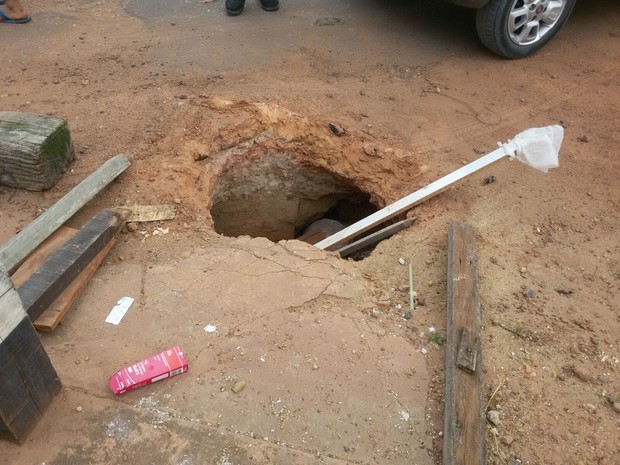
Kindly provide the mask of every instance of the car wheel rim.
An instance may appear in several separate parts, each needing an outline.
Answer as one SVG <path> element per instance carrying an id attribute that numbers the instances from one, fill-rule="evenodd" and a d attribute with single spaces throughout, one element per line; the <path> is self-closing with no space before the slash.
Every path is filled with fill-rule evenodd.
<path id="1" fill-rule="evenodd" d="M 519 46 L 524 46 L 533 44 L 539 41 L 547 34 L 552 31 L 559 20 L 567 4 L 567 0 L 514 0 L 507 19 L 507 28 L 510 39 L 513 43 Z"/>

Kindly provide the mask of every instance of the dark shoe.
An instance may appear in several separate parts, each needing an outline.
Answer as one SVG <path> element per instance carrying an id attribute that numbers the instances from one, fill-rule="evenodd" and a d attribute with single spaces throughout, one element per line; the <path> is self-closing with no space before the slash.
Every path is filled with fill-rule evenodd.
<path id="1" fill-rule="evenodd" d="M 226 0 L 225 6 L 226 12 L 229 15 L 234 16 L 238 15 L 242 12 L 244 8 L 245 0 Z"/>
<path id="2" fill-rule="evenodd" d="M 261 6 L 264 10 L 269 11 L 275 11 L 279 9 L 279 0 L 260 0 Z"/>

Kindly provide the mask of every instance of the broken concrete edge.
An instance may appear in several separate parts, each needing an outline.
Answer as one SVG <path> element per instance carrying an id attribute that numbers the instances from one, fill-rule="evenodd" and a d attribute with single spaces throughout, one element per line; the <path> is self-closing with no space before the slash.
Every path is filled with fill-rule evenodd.
<path id="1" fill-rule="evenodd" d="M 129 167 L 130 161 L 125 155 L 119 154 L 106 162 L 52 206 L 27 226 L 19 233 L 0 247 L 0 261 L 10 273 L 14 272 L 27 256 L 47 238 L 95 196 Z"/>

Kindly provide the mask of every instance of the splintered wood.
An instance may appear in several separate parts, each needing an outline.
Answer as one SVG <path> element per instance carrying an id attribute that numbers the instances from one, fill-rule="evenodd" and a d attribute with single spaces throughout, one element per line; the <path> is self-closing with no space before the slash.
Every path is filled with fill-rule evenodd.
<path id="1" fill-rule="evenodd" d="M 485 420 L 482 385 L 482 363 L 480 337 L 480 321 L 481 317 L 475 232 L 471 226 L 455 221 L 449 226 L 448 249 L 448 284 L 447 329 L 445 385 L 444 437 L 443 448 L 443 465 L 486 465 L 485 430 Z"/>

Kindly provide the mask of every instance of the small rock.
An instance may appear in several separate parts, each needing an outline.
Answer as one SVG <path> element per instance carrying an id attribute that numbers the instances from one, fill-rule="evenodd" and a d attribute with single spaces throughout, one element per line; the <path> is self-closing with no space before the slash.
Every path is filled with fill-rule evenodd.
<path id="1" fill-rule="evenodd" d="M 509 462 L 509 465 L 522 465 L 522 464 L 521 460 L 517 459 L 514 459 Z"/>
<path id="2" fill-rule="evenodd" d="M 535 291 L 529 288 L 523 292 L 523 295 L 527 298 L 532 298 L 536 295 Z"/>
<path id="3" fill-rule="evenodd" d="M 609 383 L 609 380 L 610 376 L 608 373 L 604 373 L 602 374 L 600 374 L 597 378 L 600 383 L 605 384 Z"/>
<path id="4" fill-rule="evenodd" d="M 612 405 L 613 410 L 617 413 L 620 413 L 620 402 L 614 402 Z"/>
<path id="5" fill-rule="evenodd" d="M 491 410 L 487 412 L 487 420 L 491 423 L 496 426 L 500 426 L 501 423 L 500 416 L 499 412 Z"/>
<path id="6" fill-rule="evenodd" d="M 175 204 L 181 204 L 181 199 L 179 198 L 174 198 L 174 200 L 173 200 Z"/>
<path id="7" fill-rule="evenodd" d="M 135 223 L 129 222 L 131 223 L 127 223 L 126 227 L 128 232 L 135 232 L 138 228 L 137 224 Z"/>
<path id="8" fill-rule="evenodd" d="M 372 309 L 369 314 L 370 314 L 371 317 L 375 318 L 379 318 L 381 316 L 381 312 L 376 309 Z"/>
<path id="9" fill-rule="evenodd" d="M 345 134 L 345 130 L 341 127 L 335 124 L 331 123 L 328 124 L 328 125 L 330 129 L 335 135 L 340 136 L 344 135 Z"/>
<path id="10" fill-rule="evenodd" d="M 234 393 L 238 393 L 242 391 L 247 385 L 247 381 L 243 380 L 238 380 L 231 388 L 231 389 Z"/>
<path id="11" fill-rule="evenodd" d="M 491 175 L 483 179 L 483 185 L 486 185 L 491 184 L 496 182 L 496 177 L 493 175 Z"/>
<path id="12" fill-rule="evenodd" d="M 312 366 L 313 371 L 314 370 L 318 370 L 319 368 L 319 366 L 315 364 Z"/>
<path id="13" fill-rule="evenodd" d="M 524 372 L 524 377 L 529 378 L 533 378 L 537 376 L 536 372 L 528 363 L 524 363 L 524 368 L 525 374 Z"/>
<path id="14" fill-rule="evenodd" d="M 514 439 L 511 435 L 505 434 L 507 435 L 502 436 L 501 440 L 504 444 L 509 445 L 510 445 L 513 443 Z"/>
<path id="15" fill-rule="evenodd" d="M 493 436 L 498 437 L 499 435 L 499 431 L 495 427 L 491 429 L 490 432 Z"/>
<path id="16" fill-rule="evenodd" d="M 586 135 L 581 135 L 583 136 L 579 136 L 578 139 L 580 142 L 587 143 L 590 141 L 589 137 Z"/>
<path id="17" fill-rule="evenodd" d="M 405 265 L 406 262 L 405 261 L 403 258 L 399 258 L 398 261 L 400 265 Z"/>
<path id="18" fill-rule="evenodd" d="M 525 267 L 521 267 L 520 269 L 520 273 L 524 274 L 527 273 L 527 268 Z"/>
<path id="19" fill-rule="evenodd" d="M 367 156 L 377 156 L 377 148 L 369 144 L 365 144 L 363 149 Z"/>
<path id="20" fill-rule="evenodd" d="M 596 406 L 590 403 L 586 403 L 588 404 L 585 404 L 585 407 L 588 412 L 592 414 L 596 413 L 597 409 Z"/>
<path id="21" fill-rule="evenodd" d="M 595 378 L 593 374 L 592 374 L 582 366 L 577 366 L 573 368 L 573 374 L 579 379 L 585 382 L 591 383 L 595 382 Z"/>
<path id="22" fill-rule="evenodd" d="M 81 412 L 83 411 L 83 407 L 81 406 L 77 406 L 76 409 L 77 412 Z"/>

